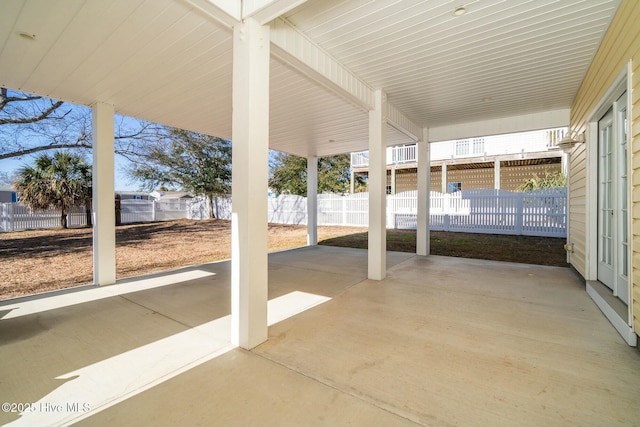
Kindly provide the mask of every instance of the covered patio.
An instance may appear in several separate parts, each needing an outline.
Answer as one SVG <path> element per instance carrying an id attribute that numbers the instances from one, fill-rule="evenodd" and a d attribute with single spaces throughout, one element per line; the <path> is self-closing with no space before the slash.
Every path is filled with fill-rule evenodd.
<path id="1" fill-rule="evenodd" d="M 633 304 L 638 304 L 637 231 L 637 154 L 637 57 L 640 53 L 639 6 L 628 0 L 469 1 L 463 6 L 446 1 L 258 0 L 161 0 L 81 1 L 16 0 L 0 5 L 0 86 L 92 107 L 94 285 L 85 289 L 0 303 L 0 393 L 5 403 L 0 422 L 15 425 L 256 425 L 634 425 L 640 418 L 640 354 L 623 340 L 585 292 L 584 278 L 595 281 L 595 195 L 584 190 L 597 168 L 597 113 L 620 86 L 630 93 L 627 114 L 634 134 L 629 137 L 629 179 L 624 183 L 630 202 L 628 251 L 629 297 L 624 325 L 635 340 Z M 429 256 L 429 142 L 567 126 L 575 132 L 570 171 L 569 259 L 575 270 Z M 114 119 L 120 114 L 233 140 L 233 260 L 132 280 L 117 280 L 115 264 L 114 161 Z M 369 149 L 369 250 L 318 247 L 315 217 L 308 217 L 308 248 L 267 255 L 267 193 L 269 148 L 308 158 L 308 213 L 316 212 L 317 157 Z M 409 143 L 418 144 L 418 196 L 417 255 L 386 252 L 386 147 Z M 596 119 L 588 133 L 582 125 Z"/>
<path id="2" fill-rule="evenodd" d="M 412 2 L 385 0 L 364 3 L 341 0 L 149 0 L 54 2 L 38 0 L 22 0 L 1 5 L 0 62 L 1 86 L 92 107 L 94 285 L 105 286 L 116 283 L 114 207 L 114 117 L 120 114 L 233 140 L 233 219 L 231 283 L 231 335 L 233 344 L 249 350 L 267 340 L 267 205 L 269 148 L 308 158 L 308 245 L 317 244 L 317 157 L 369 149 L 369 233 L 367 278 L 381 281 L 387 274 L 385 241 L 386 147 L 409 143 L 418 144 L 417 255 L 428 255 L 429 142 L 452 139 L 569 126 L 571 103 L 619 4 L 619 0 L 569 1 L 561 5 L 553 1 L 501 3 L 489 1 L 459 5 L 439 0 Z"/>
<path id="3" fill-rule="evenodd" d="M 127 280 L 110 287 L 82 289 L 1 304 L 0 336 L 4 337 L 0 352 L 0 394 L 6 402 L 31 402 L 33 411 L 0 413 L 0 423 L 11 425 L 199 425 L 460 425 L 490 426 L 633 425 L 640 417 L 640 388 L 640 353 L 626 344 L 584 291 L 584 285 L 570 269 L 391 252 L 387 253 L 388 275 L 383 281 L 367 280 L 367 254 L 364 250 L 316 246 L 269 254 L 269 341 L 249 351 L 232 346 L 230 339 L 230 262 L 214 263 Z"/>

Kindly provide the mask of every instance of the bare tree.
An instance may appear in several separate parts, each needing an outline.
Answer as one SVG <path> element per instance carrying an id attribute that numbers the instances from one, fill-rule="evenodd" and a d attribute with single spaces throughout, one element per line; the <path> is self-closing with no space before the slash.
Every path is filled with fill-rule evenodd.
<path id="1" fill-rule="evenodd" d="M 92 147 L 91 112 L 89 108 L 70 104 L 38 96 L 10 90 L 5 88 L 0 88 L 0 160 L 19 157 L 44 151 L 60 149 L 87 149 Z M 150 141 L 158 135 L 157 125 L 147 122 L 134 120 L 119 116 L 116 122 L 115 151 L 131 160 L 135 158 L 141 141 Z"/>

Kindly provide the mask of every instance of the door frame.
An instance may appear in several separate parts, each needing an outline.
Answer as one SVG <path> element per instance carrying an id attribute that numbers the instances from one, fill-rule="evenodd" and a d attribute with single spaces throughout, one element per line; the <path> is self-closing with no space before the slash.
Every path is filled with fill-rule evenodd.
<path id="1" fill-rule="evenodd" d="M 609 88 L 588 117 L 587 128 L 585 132 L 586 140 L 586 163 L 587 168 L 586 175 L 587 182 L 586 197 L 586 240 L 585 245 L 586 249 L 585 260 L 586 274 L 584 278 L 588 281 L 597 281 L 598 261 L 598 190 L 599 186 L 598 179 L 598 145 L 599 135 L 598 122 L 614 104 L 617 99 L 626 91 L 627 95 L 627 112 L 631 111 L 631 91 L 629 75 L 631 75 L 631 63 L 628 63 Z M 627 260 L 629 272 L 629 300 L 627 318 L 628 325 L 633 331 L 633 306 L 632 302 L 633 282 L 632 278 L 633 274 L 632 254 L 633 240 L 632 215 L 628 215 L 627 222 L 629 233 Z M 627 199 L 631 208 L 632 200 L 631 182 L 629 178 L 627 188 Z M 628 154 L 627 163 L 627 171 L 630 176 L 632 169 L 631 161 L 632 156 Z M 627 135 L 627 143 L 630 149 L 630 131 Z"/>

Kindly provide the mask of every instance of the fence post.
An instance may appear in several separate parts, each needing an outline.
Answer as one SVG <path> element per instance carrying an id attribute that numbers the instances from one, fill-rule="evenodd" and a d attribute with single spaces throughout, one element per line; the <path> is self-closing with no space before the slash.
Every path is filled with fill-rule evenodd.
<path id="1" fill-rule="evenodd" d="M 14 230 L 14 209 L 15 203 L 11 203 L 9 206 L 7 214 L 9 223 L 8 230 L 8 231 L 13 232 Z"/>
<path id="2" fill-rule="evenodd" d="M 347 198 L 343 196 L 341 198 L 342 221 L 342 225 L 344 226 L 348 225 L 347 222 Z"/>
<path id="3" fill-rule="evenodd" d="M 152 203 L 152 221 L 156 221 L 156 200 L 153 200 Z"/>
<path id="4" fill-rule="evenodd" d="M 450 215 L 447 213 L 446 212 L 443 216 L 443 225 L 444 231 L 450 231 Z"/>
<path id="5" fill-rule="evenodd" d="M 524 193 L 520 192 L 519 193 L 515 193 L 516 197 L 515 228 L 516 235 L 522 235 L 523 233 L 524 206 L 523 201 L 524 197 Z"/>

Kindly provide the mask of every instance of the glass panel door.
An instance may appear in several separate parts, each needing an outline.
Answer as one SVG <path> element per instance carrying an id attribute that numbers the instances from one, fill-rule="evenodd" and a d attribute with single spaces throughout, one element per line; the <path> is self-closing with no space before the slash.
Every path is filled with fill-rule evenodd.
<path id="1" fill-rule="evenodd" d="M 598 121 L 598 272 L 597 276 L 599 281 L 612 289 L 614 295 L 627 304 L 629 300 L 629 247 L 629 237 L 628 187 L 629 183 L 628 174 L 628 150 L 627 137 L 628 133 L 627 108 L 627 96 L 625 91 L 613 104 L 611 109 Z"/>
<path id="2" fill-rule="evenodd" d="M 598 123 L 599 140 L 598 145 L 599 164 L 598 169 L 599 186 L 598 191 L 598 280 L 614 290 L 614 243 L 613 239 L 614 223 L 614 217 L 613 198 L 614 194 L 613 171 L 613 148 L 612 144 L 613 134 L 613 111 L 611 108 Z"/>

